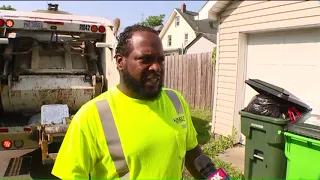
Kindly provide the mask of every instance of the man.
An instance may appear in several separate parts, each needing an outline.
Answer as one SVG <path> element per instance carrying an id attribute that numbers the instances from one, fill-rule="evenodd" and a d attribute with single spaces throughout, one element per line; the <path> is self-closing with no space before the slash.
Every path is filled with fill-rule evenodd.
<path id="1" fill-rule="evenodd" d="M 116 178 L 120 177 L 130 179 L 181 179 L 184 162 L 191 174 L 196 178 L 203 178 L 196 170 L 192 161 L 202 153 L 197 141 L 197 134 L 192 123 L 187 103 L 179 92 L 166 88 L 162 88 L 164 72 L 164 54 L 162 44 L 157 32 L 151 28 L 139 25 L 133 25 L 125 29 L 120 35 L 115 57 L 120 76 L 120 81 L 119 85 L 110 89 L 94 99 L 86 103 L 74 116 L 58 154 L 52 173 L 59 178 L 63 179 L 86 178 Z"/>

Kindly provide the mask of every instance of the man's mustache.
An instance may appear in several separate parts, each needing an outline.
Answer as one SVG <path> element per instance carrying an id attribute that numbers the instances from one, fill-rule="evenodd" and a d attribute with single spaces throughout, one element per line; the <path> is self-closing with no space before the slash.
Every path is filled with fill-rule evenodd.
<path id="1" fill-rule="evenodd" d="M 160 72 L 156 72 L 152 71 L 154 72 L 148 72 L 143 75 L 144 78 L 143 79 L 155 78 L 159 78 L 162 79 L 162 76 Z"/>

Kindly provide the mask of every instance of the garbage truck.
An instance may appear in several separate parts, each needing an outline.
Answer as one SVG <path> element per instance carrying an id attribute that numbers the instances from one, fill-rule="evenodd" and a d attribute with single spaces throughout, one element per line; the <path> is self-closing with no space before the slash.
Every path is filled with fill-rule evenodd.
<path id="1" fill-rule="evenodd" d="M 116 18 L 113 24 L 108 18 L 75 15 L 59 9 L 59 4 L 49 4 L 46 10 L 37 10 L 30 12 L 0 10 L 0 114 L 0 150 L 5 151 L 36 148 L 41 148 L 43 164 L 53 164 L 57 153 L 48 151 L 52 143 L 61 143 L 71 121 L 72 117 L 83 104 L 107 90 L 108 86 L 112 86 L 118 83 L 119 77 L 114 58 L 115 49 L 117 42 L 117 34 L 120 24 L 120 19 Z"/>

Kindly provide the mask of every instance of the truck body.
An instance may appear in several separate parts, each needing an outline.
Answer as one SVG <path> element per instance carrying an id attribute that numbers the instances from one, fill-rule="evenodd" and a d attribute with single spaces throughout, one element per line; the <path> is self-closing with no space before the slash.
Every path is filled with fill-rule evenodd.
<path id="1" fill-rule="evenodd" d="M 41 147 L 42 153 L 42 160 L 44 164 L 53 162 L 57 152 L 49 152 L 48 148 L 53 142 L 61 143 L 71 121 L 72 117 L 83 104 L 107 90 L 108 86 L 112 86 L 118 83 L 119 77 L 114 58 L 114 54 L 117 41 L 116 34 L 118 27 L 114 27 L 110 20 L 104 18 L 74 15 L 58 10 L 58 4 L 49 4 L 47 10 L 40 10 L 32 12 L 10 11 L 0 11 L 0 75 L 1 79 L 0 90 L 0 150 L 12 150 Z"/>

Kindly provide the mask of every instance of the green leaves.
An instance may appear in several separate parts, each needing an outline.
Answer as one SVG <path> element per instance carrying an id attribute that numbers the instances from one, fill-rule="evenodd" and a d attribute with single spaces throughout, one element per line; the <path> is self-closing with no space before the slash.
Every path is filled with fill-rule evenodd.
<path id="1" fill-rule="evenodd" d="M 2 5 L 2 7 L 0 7 L 0 10 L 10 10 L 15 11 L 17 10 L 10 5 L 6 6 L 7 5 Z"/>
<path id="2" fill-rule="evenodd" d="M 148 17 L 143 21 L 139 23 L 146 26 L 152 27 L 152 28 L 163 24 L 163 19 L 165 18 L 165 14 L 161 14 L 158 16 L 150 16 Z"/>
<path id="3" fill-rule="evenodd" d="M 212 60 L 214 67 L 216 64 L 216 47 L 213 48 L 212 56 Z"/>

